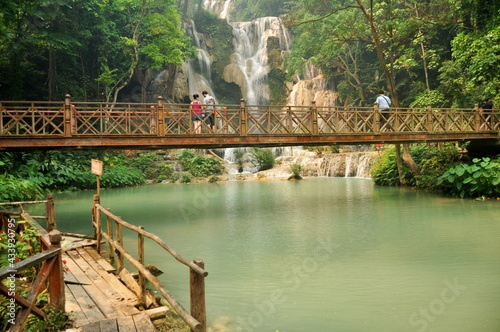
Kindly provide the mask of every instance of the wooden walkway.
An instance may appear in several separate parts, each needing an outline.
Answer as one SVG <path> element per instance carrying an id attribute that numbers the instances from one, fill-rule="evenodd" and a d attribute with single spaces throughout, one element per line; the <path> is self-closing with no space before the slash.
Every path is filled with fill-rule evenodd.
<path id="1" fill-rule="evenodd" d="M 66 311 L 74 321 L 73 328 L 66 331 L 111 332 L 115 331 L 128 332 L 138 331 L 145 332 L 156 330 L 148 314 L 144 311 L 140 311 L 134 306 L 138 304 L 138 297 L 131 291 L 112 273 L 115 269 L 91 247 L 82 247 L 67 251 L 63 255 L 63 260 L 68 270 L 65 274 L 65 281 Z"/>

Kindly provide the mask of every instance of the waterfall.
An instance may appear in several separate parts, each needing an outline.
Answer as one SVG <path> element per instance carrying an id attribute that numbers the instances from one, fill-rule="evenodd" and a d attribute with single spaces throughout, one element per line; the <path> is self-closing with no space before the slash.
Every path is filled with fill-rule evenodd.
<path id="1" fill-rule="evenodd" d="M 224 19 L 228 21 L 229 21 L 230 17 L 230 11 L 232 3 L 232 0 L 204 0 L 203 5 L 204 8 L 209 11 L 216 13 L 220 19 Z"/>
<path id="2" fill-rule="evenodd" d="M 275 147 L 271 148 L 272 152 L 275 157 L 288 157 L 315 156 L 315 153 L 304 149 L 300 146 L 293 147 Z M 251 148 L 245 147 L 239 148 L 233 148 L 215 149 L 212 151 L 225 160 L 232 163 L 236 162 L 236 158 L 234 153 L 236 149 L 244 150 L 247 156 L 242 159 L 249 161 L 249 153 L 251 153 Z"/>
<path id="3" fill-rule="evenodd" d="M 371 162 L 376 156 L 376 152 L 363 152 L 361 153 L 346 153 L 329 155 L 325 156 L 319 171 L 319 176 L 349 177 L 370 178 L 370 166 Z"/>
<path id="4" fill-rule="evenodd" d="M 289 49 L 290 39 L 287 29 L 283 27 L 282 21 L 276 17 L 263 17 L 250 22 L 237 22 L 229 23 L 233 26 L 233 31 L 236 61 L 245 81 L 245 98 L 248 105 L 264 105 L 269 103 L 269 92 L 267 84 L 265 82 L 269 69 L 267 65 L 267 39 L 272 36 L 279 38 L 280 48 L 285 51 Z"/>
<path id="5" fill-rule="evenodd" d="M 187 35 L 193 36 L 194 45 L 197 49 L 198 53 L 197 59 L 188 62 L 188 81 L 190 98 L 195 93 L 201 95 L 202 90 L 207 90 L 210 94 L 215 97 L 210 83 L 211 79 L 211 61 L 209 56 L 206 51 L 202 48 L 197 30 L 194 21 L 190 20 L 184 23 L 184 28 Z M 199 69 L 199 73 L 195 69 L 195 62 L 197 62 Z"/>
<path id="6" fill-rule="evenodd" d="M 332 177 L 336 177 L 340 176 L 341 172 L 341 168 L 343 165 L 342 160 L 343 162 L 341 155 L 328 155 L 323 158 L 320 167 L 318 171 L 318 176 Z"/>

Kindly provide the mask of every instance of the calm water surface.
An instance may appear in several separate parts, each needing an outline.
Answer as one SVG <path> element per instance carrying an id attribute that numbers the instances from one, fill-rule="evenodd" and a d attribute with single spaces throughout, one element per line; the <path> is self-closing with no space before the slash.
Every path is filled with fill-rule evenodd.
<path id="1" fill-rule="evenodd" d="M 261 182 L 247 181 L 218 184 L 174 185 L 157 185 L 102 191 L 102 204 L 124 219 L 158 235 L 185 257 L 191 259 L 202 258 L 209 273 L 206 282 L 209 323 L 215 330 L 234 331 L 500 331 L 500 202 L 461 200 L 398 188 L 380 188 L 367 179 L 315 178 L 296 182 L 283 181 Z M 92 234 L 90 216 L 93 191 L 56 195 L 58 228 L 64 231 Z M 148 240 L 146 244 L 146 260 L 166 272 L 159 278 L 185 307 L 189 306 L 189 288 L 188 269 L 174 260 L 162 249 Z M 125 233 L 129 252 L 136 252 L 136 234 Z"/>

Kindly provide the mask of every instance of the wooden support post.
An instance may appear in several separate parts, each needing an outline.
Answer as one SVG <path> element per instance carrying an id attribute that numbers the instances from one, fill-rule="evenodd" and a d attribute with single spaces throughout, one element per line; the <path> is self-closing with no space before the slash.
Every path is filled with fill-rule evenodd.
<path id="1" fill-rule="evenodd" d="M 157 117 L 156 108 L 153 106 L 151 106 L 150 110 L 151 114 L 150 121 L 150 133 L 151 135 L 155 135 L 157 134 L 157 130 L 156 125 L 157 127 Z"/>
<path id="2" fill-rule="evenodd" d="M 287 108 L 286 117 L 286 129 L 288 134 L 291 134 L 293 131 L 293 127 L 292 114 L 291 107 L 289 107 Z"/>
<path id="3" fill-rule="evenodd" d="M 139 270 L 139 284 L 141 291 L 140 297 L 146 308 L 147 308 L 147 302 L 146 281 L 143 275 L 142 275 Z M 144 267 L 144 237 L 142 234 L 138 233 L 138 260 Z M 139 229 L 144 230 L 144 226 L 139 226 L 138 225 Z"/>
<path id="4" fill-rule="evenodd" d="M 312 100 L 311 115 L 312 119 L 311 124 L 312 128 L 311 129 L 312 135 L 318 135 L 319 131 L 318 124 L 318 113 L 315 99 L 313 102 Z"/>
<path id="5" fill-rule="evenodd" d="M 122 225 L 116 221 L 115 222 L 116 236 L 117 240 L 116 240 L 119 245 L 123 247 L 122 229 Z M 119 251 L 117 251 L 117 273 L 119 274 L 124 267 L 124 263 L 123 254 Z"/>
<path id="6" fill-rule="evenodd" d="M 108 215 L 106 219 L 107 221 L 107 228 L 108 236 L 112 239 L 113 239 L 113 235 L 112 222 L 111 218 Z M 107 242 L 109 243 L 109 257 L 112 261 L 114 258 L 114 250 L 115 250 L 111 242 Z M 110 212 L 110 210 L 108 207 L 107 211 Z"/>
<path id="7" fill-rule="evenodd" d="M 71 137 L 72 135 L 72 112 L 71 101 L 71 97 L 69 94 L 65 95 L 64 110 L 64 136 L 67 137 Z"/>
<path id="8" fill-rule="evenodd" d="M 373 129 L 374 133 L 379 134 L 380 132 L 380 116 L 379 107 L 378 103 L 374 103 L 374 107 L 373 116 L 374 120 L 373 123 Z"/>
<path id="9" fill-rule="evenodd" d="M 163 100 L 162 96 L 159 96 L 158 98 L 157 109 L 157 117 L 158 121 L 157 134 L 159 136 L 164 136 L 165 134 L 165 130 L 164 126 L 165 116 L 164 111 Z"/>
<path id="10" fill-rule="evenodd" d="M 223 120 L 221 120 L 223 123 L 223 131 L 221 131 L 225 134 L 228 134 L 229 132 L 229 123 L 228 118 L 227 107 L 223 107 L 222 110 L 223 110 L 222 112 Z"/>
<path id="11" fill-rule="evenodd" d="M 49 289 L 50 303 L 53 309 L 59 312 L 65 312 L 65 294 L 63 272 L 62 257 L 61 244 L 62 236 L 58 230 L 52 230 L 49 234 L 49 239 L 51 244 L 50 249 L 56 248 L 60 250 L 58 254 L 55 258 L 54 257 L 55 261 L 48 277 L 49 285 Z"/>
<path id="12" fill-rule="evenodd" d="M 205 296 L 205 289 L 204 276 L 197 273 L 190 268 L 190 301 L 191 315 L 200 323 L 202 327 L 199 331 L 206 332 L 206 319 Z M 204 270 L 204 263 L 202 259 L 197 259 L 192 262 Z M 191 331 L 195 331 L 192 328 Z"/>
<path id="13" fill-rule="evenodd" d="M 475 104 L 474 109 L 474 131 L 479 132 L 481 129 L 481 115 L 480 111 L 479 106 L 478 104 Z"/>
<path id="14" fill-rule="evenodd" d="M 432 110 L 431 103 L 427 104 L 426 112 L 427 114 L 427 130 L 429 133 L 433 133 L 434 131 L 434 126 Z"/>
<path id="15" fill-rule="evenodd" d="M 102 228 L 101 223 L 101 214 L 100 210 L 96 208 L 96 204 L 100 204 L 100 196 L 98 195 L 94 195 L 94 218 L 95 226 L 94 224 L 95 230 L 95 235 L 97 243 L 97 251 L 100 255 L 101 251 L 101 239 L 102 237 L 101 232 Z"/>
<path id="16" fill-rule="evenodd" d="M 266 114 L 267 112 L 266 123 L 267 121 L 266 128 L 266 133 L 269 134 L 270 134 L 272 129 L 271 124 L 271 115 L 272 111 L 268 105 L 267 109 Z"/>
<path id="17" fill-rule="evenodd" d="M 247 112 L 246 108 L 245 101 L 244 99 L 240 99 L 240 135 L 243 136 L 247 136 L 247 125 L 248 127 L 247 120 Z"/>
<path id="18" fill-rule="evenodd" d="M 393 113 L 394 115 L 394 126 L 392 127 L 392 131 L 395 132 L 399 131 L 400 129 L 400 122 L 399 120 L 400 118 L 399 114 L 401 114 L 404 116 L 404 110 L 400 113 L 398 114 L 398 110 L 399 109 L 395 108 Z M 411 111 L 412 112 L 414 112 L 413 108 Z"/>
<path id="19" fill-rule="evenodd" d="M 77 116 L 76 107 L 73 105 L 71 105 L 71 125 L 72 135 L 76 135 L 77 133 Z"/>
<path id="20" fill-rule="evenodd" d="M 46 213 L 47 231 L 50 232 L 55 229 L 57 228 L 56 223 L 55 206 L 52 194 L 48 194 L 50 195 L 47 195 L 46 209 Z"/>

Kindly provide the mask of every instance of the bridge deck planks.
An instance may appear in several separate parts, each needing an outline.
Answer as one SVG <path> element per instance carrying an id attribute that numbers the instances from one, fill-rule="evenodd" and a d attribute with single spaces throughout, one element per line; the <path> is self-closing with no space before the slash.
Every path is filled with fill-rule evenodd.
<path id="1" fill-rule="evenodd" d="M 73 320 L 73 329 L 67 330 L 81 332 L 88 331 L 115 332 L 156 331 L 148 315 L 134 307 L 138 302 L 137 297 L 112 274 L 105 271 L 110 267 L 103 267 L 96 258 L 101 258 L 94 249 L 87 247 L 68 251 L 63 254 L 63 258 L 66 262 L 66 267 L 70 270 L 65 273 L 66 287 L 65 291 L 66 299 L 66 311 Z"/>

